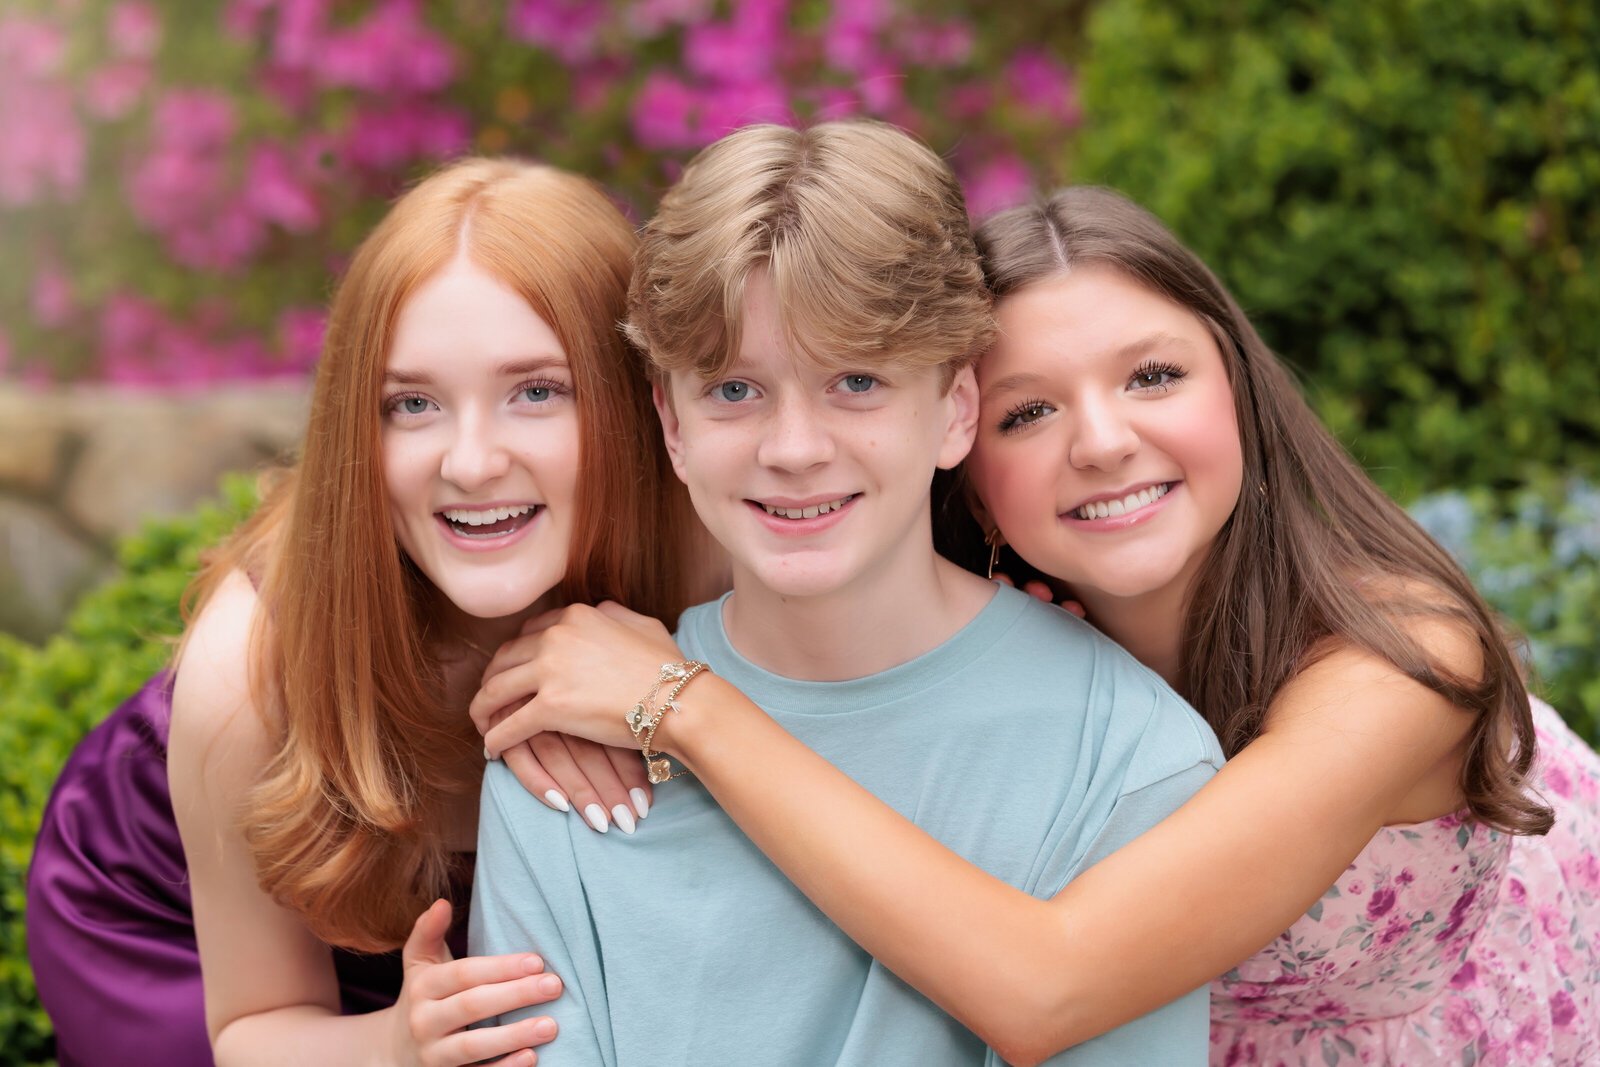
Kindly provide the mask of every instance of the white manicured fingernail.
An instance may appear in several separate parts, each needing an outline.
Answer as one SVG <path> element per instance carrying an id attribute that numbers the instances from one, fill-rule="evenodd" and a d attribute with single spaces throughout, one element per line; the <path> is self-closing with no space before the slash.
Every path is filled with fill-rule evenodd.
<path id="1" fill-rule="evenodd" d="M 566 812 L 570 811 L 570 806 L 567 800 L 561 793 L 554 789 L 547 791 L 544 795 L 544 801 L 552 808 L 562 812 Z"/>
<path id="2" fill-rule="evenodd" d="M 626 805 L 619 804 L 612 809 L 612 815 L 617 826 L 626 834 L 633 835 L 636 825 L 633 814 Z"/>
<path id="3" fill-rule="evenodd" d="M 486 761 L 493 761 L 494 757 L 486 746 L 483 749 L 483 755 Z"/>
<path id="4" fill-rule="evenodd" d="M 586 820 L 596 832 L 605 833 L 609 829 L 606 815 L 603 809 L 597 804 L 592 803 L 583 810 Z"/>
<path id="5" fill-rule="evenodd" d="M 640 788 L 635 787 L 628 791 L 639 819 L 644 819 L 648 814 L 650 806 L 649 799 L 646 793 Z"/>

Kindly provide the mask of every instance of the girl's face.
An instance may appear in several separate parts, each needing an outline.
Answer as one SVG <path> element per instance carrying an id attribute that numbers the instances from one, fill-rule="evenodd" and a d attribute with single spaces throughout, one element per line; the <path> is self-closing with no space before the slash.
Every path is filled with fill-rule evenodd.
<path id="1" fill-rule="evenodd" d="M 979 498 L 1008 543 L 1031 565 L 1064 582 L 1081 598 L 1137 598 L 1186 588 L 1239 497 L 1243 463 L 1231 389 L 1217 344 L 1199 318 L 1109 268 L 1096 265 L 1037 282 L 1006 297 L 996 308 L 1001 337 L 977 367 L 982 404 L 977 440 L 967 464 Z"/>
<path id="2" fill-rule="evenodd" d="M 423 573 L 462 611 L 478 618 L 499 618 L 527 611 L 557 586 L 567 566 L 581 440 L 570 369 L 563 347 L 552 329 L 515 291 L 461 257 L 409 296 L 398 314 L 382 397 L 382 450 L 386 483 L 396 540 Z"/>

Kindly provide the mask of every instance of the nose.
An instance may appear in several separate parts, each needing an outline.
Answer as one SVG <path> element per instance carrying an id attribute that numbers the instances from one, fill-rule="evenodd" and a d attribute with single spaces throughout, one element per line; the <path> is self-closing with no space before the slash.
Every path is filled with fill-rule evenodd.
<path id="1" fill-rule="evenodd" d="M 1068 459 L 1076 467 L 1112 471 L 1136 453 L 1141 440 L 1132 423 L 1113 399 L 1091 398 L 1083 401 L 1072 414 Z"/>
<path id="2" fill-rule="evenodd" d="M 500 435 L 494 419 L 469 413 L 459 420 L 441 463 L 441 477 L 462 489 L 469 491 L 481 488 L 506 474 L 510 467 L 510 454 Z"/>
<path id="3" fill-rule="evenodd" d="M 768 418 L 765 432 L 758 449 L 757 458 L 763 466 L 791 472 L 801 472 L 826 463 L 835 456 L 835 442 L 821 412 L 816 411 L 802 396 L 788 396 L 779 399 Z"/>

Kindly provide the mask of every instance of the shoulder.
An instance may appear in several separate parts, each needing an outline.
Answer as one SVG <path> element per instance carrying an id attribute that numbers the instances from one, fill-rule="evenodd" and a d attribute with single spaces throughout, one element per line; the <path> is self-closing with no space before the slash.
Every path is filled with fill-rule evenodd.
<path id="1" fill-rule="evenodd" d="M 269 735 L 252 691 L 251 680 L 259 599 L 247 576 L 237 570 L 224 578 L 188 630 L 173 682 L 169 749 L 173 779 L 212 763 L 226 774 L 243 772 L 242 782 L 253 782 L 269 753 Z"/>
<path id="2" fill-rule="evenodd" d="M 729 594 L 725 594 L 714 599 L 692 606 L 680 613 L 672 638 L 686 654 L 692 658 L 698 657 L 708 635 L 720 632 L 722 607 Z"/>
<path id="3" fill-rule="evenodd" d="M 997 645 L 997 654 L 1011 664 L 1015 683 L 1050 695 L 1052 703 L 1063 710 L 1074 709 L 1084 716 L 1086 728 L 1102 737 L 1101 753 L 1126 768 L 1126 788 L 1135 788 L 1202 764 L 1215 769 L 1223 764 L 1222 750 L 1213 732 L 1197 712 L 1159 676 L 1114 641 L 1076 616 L 1023 593 L 1004 588 L 1000 592 L 1016 599 L 1016 620 Z"/>

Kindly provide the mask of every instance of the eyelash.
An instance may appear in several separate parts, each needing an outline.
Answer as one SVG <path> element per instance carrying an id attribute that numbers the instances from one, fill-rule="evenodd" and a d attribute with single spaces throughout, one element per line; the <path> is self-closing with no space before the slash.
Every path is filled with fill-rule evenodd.
<path id="1" fill-rule="evenodd" d="M 1184 368 L 1173 363 L 1156 361 L 1152 360 L 1142 364 L 1135 370 L 1130 380 L 1150 376 L 1164 374 L 1168 376 L 1170 381 L 1143 387 L 1147 390 L 1155 390 L 1164 391 L 1183 379 L 1186 375 Z"/>
<path id="2" fill-rule="evenodd" d="M 569 390 L 567 386 L 560 382 L 544 379 L 533 379 L 519 384 L 513 391 L 513 395 L 519 395 L 530 389 L 539 388 L 546 389 L 551 395 L 550 399 L 568 394 Z M 431 402 L 431 398 L 417 392 L 408 392 L 388 397 L 384 402 L 384 412 L 391 414 L 400 414 L 399 405 L 409 399 L 415 398 Z M 547 403 L 547 401 L 532 403 Z"/>
<path id="3" fill-rule="evenodd" d="M 1130 377 L 1130 384 L 1141 378 L 1166 375 L 1169 380 L 1154 384 L 1138 387 L 1144 392 L 1164 392 L 1182 380 L 1187 372 L 1176 363 L 1152 361 L 1140 365 Z M 1038 419 L 1023 421 L 1023 416 L 1029 412 L 1040 409 L 1051 409 L 1051 405 L 1042 399 L 1030 398 L 1013 405 L 1002 418 L 998 428 L 1001 433 L 1010 433 Z"/>

